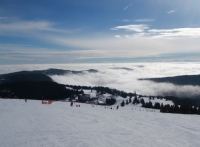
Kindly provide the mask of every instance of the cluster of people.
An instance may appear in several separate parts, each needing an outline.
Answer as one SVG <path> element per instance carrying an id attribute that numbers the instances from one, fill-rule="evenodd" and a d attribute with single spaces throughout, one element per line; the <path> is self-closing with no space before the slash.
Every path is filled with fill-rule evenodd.
<path id="1" fill-rule="evenodd" d="M 70 104 L 71 108 L 73 105 L 74 104 L 76 103 L 72 101 Z M 80 107 L 80 104 L 76 104 L 76 107 Z"/>
<path id="2" fill-rule="evenodd" d="M 106 108 L 109 109 L 115 109 L 111 107 L 110 108 L 105 106 L 105 110 Z M 119 108 L 119 105 L 117 105 L 116 110 Z"/>
<path id="3" fill-rule="evenodd" d="M 70 104 L 71 107 L 74 106 L 72 105 L 76 103 L 72 101 Z M 80 104 L 76 104 L 76 107 L 80 107 Z M 108 110 L 109 108 L 110 107 L 105 106 L 105 110 L 107 108 Z M 116 110 L 119 108 L 119 105 L 117 105 Z M 90 106 L 94 107 L 94 105 L 92 105 Z M 110 108 L 111 109 L 115 109 L 111 107 Z"/>

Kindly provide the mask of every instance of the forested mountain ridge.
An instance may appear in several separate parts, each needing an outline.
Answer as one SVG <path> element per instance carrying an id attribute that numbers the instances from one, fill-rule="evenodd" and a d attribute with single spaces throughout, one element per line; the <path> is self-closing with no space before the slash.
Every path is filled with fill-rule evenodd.
<path id="1" fill-rule="evenodd" d="M 69 73 L 76 74 L 80 74 L 86 71 L 86 72 L 90 72 L 95 73 L 93 72 L 98 72 L 97 70 L 93 69 L 86 70 L 82 71 L 75 71 L 67 70 L 57 69 L 49 68 L 51 69 L 43 70 L 26 71 L 15 72 L 13 73 L 4 74 L 0 75 L 0 83 L 12 82 L 21 81 L 52 81 L 52 80 L 49 76 L 54 75 L 58 75 L 71 74 Z"/>
<path id="2" fill-rule="evenodd" d="M 159 83 L 171 83 L 177 85 L 187 85 L 200 86 L 200 75 L 184 75 L 180 76 L 169 77 L 155 78 L 150 78 L 138 79 L 141 80 L 148 80 L 153 81 Z"/>
<path id="3" fill-rule="evenodd" d="M 56 100 L 61 100 L 71 96 L 71 95 L 75 94 L 75 91 L 68 89 L 66 89 L 65 85 L 59 84 L 52 81 L 18 81 L 16 82 L 11 82 L 0 84 L 0 96 L 3 97 L 7 98 L 24 99 L 32 99 L 39 100 L 43 99 Z"/>
<path id="4" fill-rule="evenodd" d="M 8 98 L 6 97 L 15 98 L 20 98 L 25 99 L 23 98 L 32 99 L 46 99 L 59 100 L 64 99 L 71 96 L 75 94 L 79 94 L 80 92 L 81 91 L 77 91 L 75 92 L 74 90 L 66 89 L 65 85 L 54 82 L 49 76 L 53 75 L 57 75 L 74 74 L 81 74 L 85 72 L 99 72 L 96 70 L 92 69 L 81 71 L 75 71 L 58 69 L 54 69 L 50 68 L 52 69 L 43 70 L 27 71 L 23 71 L 11 73 L 0 75 L 0 97 L 3 97 Z"/>

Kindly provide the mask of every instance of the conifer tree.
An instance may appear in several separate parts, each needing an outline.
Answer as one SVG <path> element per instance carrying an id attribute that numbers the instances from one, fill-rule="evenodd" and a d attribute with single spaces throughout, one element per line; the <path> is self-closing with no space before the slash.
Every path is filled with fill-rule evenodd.
<path id="1" fill-rule="evenodd" d="M 137 96 L 135 96 L 135 97 L 132 104 L 138 104 L 139 102 L 137 98 Z"/>
<path id="2" fill-rule="evenodd" d="M 144 104 L 145 103 L 143 97 L 140 101 L 140 102 L 143 106 Z"/>
<path id="3" fill-rule="evenodd" d="M 125 104 L 124 99 L 121 104 L 121 105 L 123 108 Z"/>
<path id="4" fill-rule="evenodd" d="M 130 104 L 132 101 L 131 97 L 130 95 L 129 102 Z"/>
<path id="5" fill-rule="evenodd" d="M 160 112 L 163 112 L 163 102 L 160 107 Z"/>
<path id="6" fill-rule="evenodd" d="M 129 103 L 128 98 L 126 101 L 127 106 Z"/>

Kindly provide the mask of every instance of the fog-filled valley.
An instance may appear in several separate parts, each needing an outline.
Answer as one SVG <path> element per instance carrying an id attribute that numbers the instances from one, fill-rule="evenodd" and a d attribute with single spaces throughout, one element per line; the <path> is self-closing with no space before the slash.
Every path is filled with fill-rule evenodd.
<path id="1" fill-rule="evenodd" d="M 92 64 L 51 64 L 35 65 L 37 64 L 31 65 L 1 65 L 0 74 L 9 73 L 19 71 L 25 71 L 42 70 L 51 68 L 68 70 L 75 71 L 82 71 L 77 73 L 69 72 L 63 75 L 59 75 L 57 74 L 53 75 L 49 75 L 54 81 L 58 83 L 71 85 L 92 86 L 101 86 L 113 88 L 121 90 L 127 92 L 136 92 L 140 94 L 147 95 L 164 95 L 162 96 L 171 95 L 181 97 L 186 97 L 191 98 L 200 96 L 200 86 L 196 85 L 176 85 L 172 83 L 168 82 L 159 82 L 159 83 L 148 80 L 138 80 L 144 78 L 152 78 L 171 77 L 183 75 L 199 75 L 200 71 L 200 63 L 190 63 L 183 62 L 185 63 L 174 63 L 171 62 L 167 63 L 122 63 L 116 64 L 118 63 Z M 93 72 L 85 71 L 91 69 L 97 70 L 97 72 Z"/>

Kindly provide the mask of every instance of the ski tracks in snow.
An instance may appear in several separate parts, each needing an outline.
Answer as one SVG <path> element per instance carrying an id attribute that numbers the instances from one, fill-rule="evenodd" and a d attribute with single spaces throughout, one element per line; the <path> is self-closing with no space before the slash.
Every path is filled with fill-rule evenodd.
<path id="1" fill-rule="evenodd" d="M 199 136 L 200 138 L 200 128 L 199 130 L 200 119 L 198 115 L 191 115 L 169 114 L 160 113 L 157 111 L 153 112 L 149 111 L 143 111 L 143 108 L 129 107 L 119 108 L 118 110 L 114 109 L 106 109 L 102 106 L 93 106 L 86 104 L 81 104 L 81 107 L 70 107 L 70 103 L 66 102 L 55 102 L 50 105 L 42 105 L 40 101 L 34 101 L 28 100 L 27 104 L 22 100 L 1 100 L 0 103 L 0 138 L 1 146 L 6 147 L 33 147 L 37 146 L 46 147 L 92 147 L 96 146 L 101 147 L 119 147 L 124 146 L 128 147 L 130 146 L 147 147 L 151 146 L 156 147 L 166 147 L 164 146 L 172 147 L 176 146 L 191 147 L 195 147 L 200 145 Z"/>

